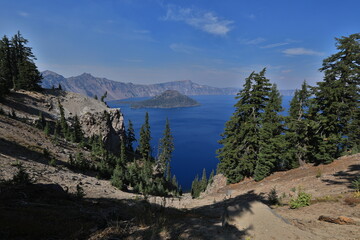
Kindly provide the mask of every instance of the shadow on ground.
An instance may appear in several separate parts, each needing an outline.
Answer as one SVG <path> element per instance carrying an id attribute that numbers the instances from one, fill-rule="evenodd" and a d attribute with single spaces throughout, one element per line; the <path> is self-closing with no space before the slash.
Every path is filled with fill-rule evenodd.
<path id="1" fill-rule="evenodd" d="M 350 165 L 346 171 L 339 171 L 334 174 L 333 175 L 337 178 L 333 180 L 331 179 L 323 179 L 322 181 L 327 183 L 329 185 L 341 185 L 345 184 L 350 188 L 352 188 L 352 182 L 360 176 L 360 164 L 352 164 L 354 165 Z"/>
<path id="2" fill-rule="evenodd" d="M 221 223 L 225 206 L 236 204 L 241 207 L 236 209 L 237 214 L 243 211 L 251 211 L 250 205 L 247 200 L 253 201 L 262 200 L 262 197 L 250 192 L 243 195 L 207 206 L 191 210 L 181 210 L 164 207 L 167 205 L 151 204 L 147 201 L 134 199 L 118 200 L 102 198 L 98 199 L 81 199 L 71 194 L 66 193 L 58 184 L 41 184 L 15 185 L 7 183 L 0 183 L 0 239 L 7 239 L 225 239 L 240 239 L 246 235 L 248 229 L 241 231 L 230 225 L 223 227 Z"/>

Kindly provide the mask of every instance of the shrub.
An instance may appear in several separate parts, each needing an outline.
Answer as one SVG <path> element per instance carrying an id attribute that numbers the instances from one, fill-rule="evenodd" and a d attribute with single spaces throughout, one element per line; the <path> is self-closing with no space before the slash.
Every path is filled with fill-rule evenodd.
<path id="1" fill-rule="evenodd" d="M 27 185 L 31 183 L 33 183 L 32 182 L 29 175 L 25 170 L 25 168 L 21 165 L 23 164 L 17 164 L 18 172 L 13 176 L 12 183 L 22 185 Z"/>
<path id="2" fill-rule="evenodd" d="M 303 191 L 299 190 L 297 198 L 292 198 L 290 201 L 290 208 L 292 209 L 296 209 L 302 207 L 309 206 L 311 201 L 311 194 L 306 193 Z"/>
<path id="3" fill-rule="evenodd" d="M 56 159 L 55 158 L 51 158 L 49 161 L 49 165 L 54 167 L 58 164 L 56 164 Z"/>
<path id="4" fill-rule="evenodd" d="M 270 204 L 274 205 L 279 204 L 279 200 L 277 192 L 275 187 L 273 187 L 270 191 L 268 195 L 268 200 Z"/>
<path id="5" fill-rule="evenodd" d="M 75 194 L 78 199 L 81 199 L 86 195 L 83 189 L 80 185 L 81 184 L 77 184 L 76 189 L 76 194 Z"/>
<path id="6" fill-rule="evenodd" d="M 358 177 L 356 179 L 352 181 L 352 186 L 356 191 L 360 191 L 360 176 L 356 176 Z"/>

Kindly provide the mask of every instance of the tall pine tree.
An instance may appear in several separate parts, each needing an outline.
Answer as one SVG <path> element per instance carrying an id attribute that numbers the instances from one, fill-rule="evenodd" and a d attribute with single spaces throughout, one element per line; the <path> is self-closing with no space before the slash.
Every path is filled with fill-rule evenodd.
<path id="1" fill-rule="evenodd" d="M 316 113 L 316 120 L 318 124 L 316 144 L 313 151 L 316 163 L 329 163 L 340 156 L 344 152 L 353 150 L 359 148 L 360 137 L 359 122 L 359 100 L 360 72 L 360 34 L 358 33 L 346 37 L 336 38 L 337 43 L 336 46 L 339 51 L 324 60 L 323 65 L 320 69 L 325 74 L 322 82 L 318 82 L 315 93 L 314 106 L 311 112 Z"/>
<path id="2" fill-rule="evenodd" d="M 158 160 L 164 175 L 168 181 L 171 179 L 171 169 L 170 165 L 171 161 L 172 153 L 174 149 L 173 137 L 171 133 L 170 124 L 168 119 L 166 119 L 165 130 L 164 128 L 163 136 L 160 140 L 159 147 L 159 155 Z"/>
<path id="3" fill-rule="evenodd" d="M 266 69 L 264 69 L 258 73 L 253 72 L 245 81 L 244 87 L 238 94 L 236 99 L 239 99 L 235 106 L 235 111 L 230 120 L 226 123 L 225 130 L 219 143 L 224 146 L 218 150 L 218 157 L 220 161 L 219 166 L 219 171 L 227 177 L 229 183 L 239 182 L 241 180 L 245 177 L 253 176 L 257 164 L 257 160 L 260 146 L 260 131 L 265 108 L 267 103 L 269 100 L 270 84 L 268 79 L 265 76 Z"/>
<path id="4" fill-rule="evenodd" d="M 311 161 L 310 154 L 311 145 L 310 144 L 311 127 L 308 110 L 310 106 L 310 100 L 311 92 L 309 91 L 309 87 L 305 81 L 304 81 L 300 90 L 296 90 L 293 98 L 290 103 L 289 114 L 286 118 L 286 131 L 285 138 L 287 146 L 286 147 L 286 153 L 281 168 L 284 169 L 292 169 Z"/>
<path id="5" fill-rule="evenodd" d="M 151 142 L 150 144 L 151 138 L 151 134 L 149 120 L 149 116 L 148 112 L 146 112 L 145 119 L 145 121 L 140 130 L 140 135 L 139 144 L 138 148 L 141 155 L 144 160 L 151 160 Z"/>
<path id="6" fill-rule="evenodd" d="M 126 149 L 130 152 L 134 152 L 133 146 L 133 142 L 135 142 L 136 141 L 134 128 L 133 125 L 132 121 L 130 120 L 129 119 L 128 126 L 126 133 Z"/>
<path id="7" fill-rule="evenodd" d="M 12 59 L 11 57 L 12 51 L 10 43 L 10 40 L 6 37 L 8 36 L 4 36 L 0 41 L 0 97 L 8 93 L 10 88 L 12 87 L 12 72 L 11 63 Z"/>
<path id="8" fill-rule="evenodd" d="M 254 180 L 259 181 L 272 173 L 276 169 L 278 164 L 283 156 L 283 150 L 285 146 L 285 143 L 283 134 L 284 130 L 283 125 L 283 117 L 278 113 L 284 110 L 283 109 L 281 103 L 282 103 L 282 99 L 278 90 L 275 83 L 273 85 L 269 94 L 269 99 L 264 109 L 264 113 L 261 122 L 261 128 L 259 134 L 260 139 L 259 146 L 259 152 L 257 156 L 257 160 L 255 169 L 254 174 Z"/>

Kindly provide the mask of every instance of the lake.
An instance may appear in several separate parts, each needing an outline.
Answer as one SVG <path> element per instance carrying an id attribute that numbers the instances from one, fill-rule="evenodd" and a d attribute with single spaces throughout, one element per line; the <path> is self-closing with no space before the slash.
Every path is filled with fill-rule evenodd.
<path id="1" fill-rule="evenodd" d="M 189 190 L 195 175 L 201 176 L 204 167 L 208 176 L 213 169 L 215 170 L 219 161 L 216 157 L 216 150 L 221 147 L 218 141 L 226 123 L 234 112 L 235 96 L 215 96 L 190 96 L 200 103 L 200 106 L 185 108 L 161 109 L 131 109 L 129 104 L 112 101 L 108 102 L 109 106 L 115 108 L 121 108 L 127 126 L 129 118 L 133 123 L 137 138 L 139 140 L 139 130 L 144 122 L 145 112 L 149 113 L 152 140 L 151 142 L 153 149 L 153 156 L 157 156 L 157 150 L 158 142 L 161 137 L 164 130 L 166 118 L 169 119 L 175 147 L 171 163 L 172 174 L 175 174 L 183 190 Z M 291 97 L 285 96 L 283 100 L 284 109 L 288 109 Z M 133 100 L 143 100 L 143 98 L 132 99 Z"/>

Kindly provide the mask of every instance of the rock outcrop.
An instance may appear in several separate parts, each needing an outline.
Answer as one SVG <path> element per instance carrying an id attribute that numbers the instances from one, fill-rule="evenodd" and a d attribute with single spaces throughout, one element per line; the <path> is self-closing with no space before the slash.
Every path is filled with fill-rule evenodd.
<path id="1" fill-rule="evenodd" d="M 80 121 L 86 137 L 90 137 L 94 135 L 102 136 L 105 145 L 107 149 L 113 152 L 119 152 L 120 148 L 120 143 L 123 138 L 124 134 L 124 121 L 123 116 L 119 109 L 109 109 L 102 112 L 93 112 L 95 113 L 88 112 L 80 116 Z"/>
<path id="2" fill-rule="evenodd" d="M 11 94 L 4 103 L 3 109 L 7 112 L 14 110 L 19 117 L 28 119 L 31 121 L 36 122 L 40 112 L 48 120 L 56 120 L 60 119 L 60 114 L 59 103 L 63 106 L 66 120 L 67 119 L 71 125 L 71 119 L 77 115 L 82 123 L 82 129 L 86 136 L 89 137 L 95 134 L 102 136 L 105 145 L 111 152 L 118 152 L 120 148 L 120 143 L 124 133 L 124 119 L 120 109 L 110 109 L 105 103 L 98 100 L 75 93 L 57 90 L 46 90 L 42 92 L 38 92 L 18 91 Z"/>

